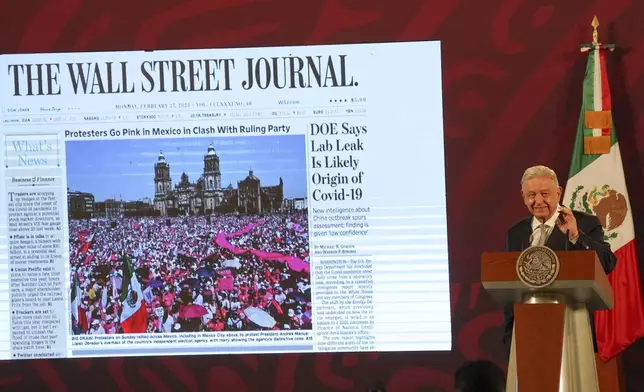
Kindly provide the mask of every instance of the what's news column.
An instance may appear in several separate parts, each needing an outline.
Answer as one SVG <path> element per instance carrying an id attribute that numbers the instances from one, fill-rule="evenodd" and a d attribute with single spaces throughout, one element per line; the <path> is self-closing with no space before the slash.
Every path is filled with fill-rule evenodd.
<path id="1" fill-rule="evenodd" d="M 46 358 L 65 357 L 68 326 L 67 317 L 68 313 L 64 255 L 67 202 L 67 196 L 64 187 L 64 164 L 62 160 L 62 141 L 57 133 L 35 133 L 21 130 L 14 133 L 8 132 L 5 139 L 5 170 L 7 231 L 8 237 L 8 283 L 9 295 L 2 298 L 1 309 L 9 311 L 9 343 L 6 347 L 10 353 L 9 357 L 13 359 Z"/>

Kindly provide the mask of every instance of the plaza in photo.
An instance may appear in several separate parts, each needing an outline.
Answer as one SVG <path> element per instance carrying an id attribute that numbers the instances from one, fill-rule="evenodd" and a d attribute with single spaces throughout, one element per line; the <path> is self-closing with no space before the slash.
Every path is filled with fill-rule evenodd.
<path id="1" fill-rule="evenodd" d="M 312 329 L 312 315 L 310 281 L 305 137 L 300 135 L 213 138 L 70 141 L 66 143 L 70 261 L 72 276 L 72 327 L 75 334 L 154 333 L 213 331 Z"/>

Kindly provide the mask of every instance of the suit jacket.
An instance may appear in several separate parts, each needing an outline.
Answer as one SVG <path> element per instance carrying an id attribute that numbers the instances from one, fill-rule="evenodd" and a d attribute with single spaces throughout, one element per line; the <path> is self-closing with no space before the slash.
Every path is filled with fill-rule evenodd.
<path id="1" fill-rule="evenodd" d="M 555 251 L 574 250 L 594 250 L 606 274 L 610 273 L 614 268 L 617 260 L 604 238 L 604 232 L 600 222 L 596 216 L 577 211 L 573 211 L 579 231 L 579 236 L 575 244 L 569 241 L 558 226 L 554 227 L 545 245 Z M 530 239 L 532 232 L 532 215 L 513 225 L 507 232 L 506 251 L 522 251 L 530 246 Z M 507 305 L 504 310 L 503 333 L 503 342 L 509 347 L 511 342 L 514 318 L 513 311 L 513 305 Z M 597 348 L 593 316 L 591 313 L 590 324 L 594 347 L 597 353 Z"/>

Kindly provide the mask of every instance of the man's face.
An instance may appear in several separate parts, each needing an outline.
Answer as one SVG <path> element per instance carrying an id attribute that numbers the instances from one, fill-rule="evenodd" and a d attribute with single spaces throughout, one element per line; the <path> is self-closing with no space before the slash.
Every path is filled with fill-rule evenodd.
<path id="1" fill-rule="evenodd" d="M 546 177 L 536 177 L 523 182 L 521 191 L 524 202 L 532 215 L 539 219 L 544 221 L 550 218 L 557 210 L 561 195 L 561 188 L 556 186 L 550 178 Z"/>

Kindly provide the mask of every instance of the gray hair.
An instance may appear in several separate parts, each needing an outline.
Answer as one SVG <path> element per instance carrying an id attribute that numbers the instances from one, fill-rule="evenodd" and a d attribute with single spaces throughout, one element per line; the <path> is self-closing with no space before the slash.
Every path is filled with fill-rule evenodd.
<path id="1" fill-rule="evenodd" d="M 551 169 L 547 167 L 542 165 L 537 165 L 539 166 L 534 166 L 526 169 L 521 179 L 521 186 L 526 181 L 538 177 L 546 177 L 552 180 L 555 186 L 555 187 L 559 187 L 558 179 L 556 173 Z"/>

